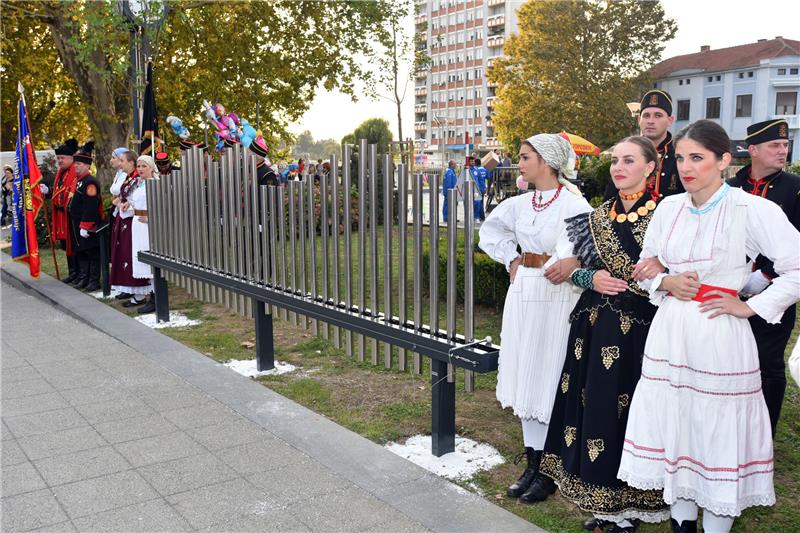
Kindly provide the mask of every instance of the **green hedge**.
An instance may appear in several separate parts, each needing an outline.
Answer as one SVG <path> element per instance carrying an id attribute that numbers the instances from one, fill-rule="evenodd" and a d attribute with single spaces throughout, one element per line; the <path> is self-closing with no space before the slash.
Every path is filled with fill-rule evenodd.
<path id="1" fill-rule="evenodd" d="M 474 253 L 474 303 L 489 306 L 502 307 L 509 285 L 509 277 L 504 265 L 496 262 L 476 247 Z M 445 300 L 447 295 L 447 241 L 443 237 L 440 241 L 439 250 L 439 262 L 438 271 L 440 299 Z M 464 302 L 464 255 L 463 232 L 458 235 L 457 270 L 457 302 Z M 423 290 L 429 294 L 430 264 L 430 246 L 426 242 L 423 246 Z"/>

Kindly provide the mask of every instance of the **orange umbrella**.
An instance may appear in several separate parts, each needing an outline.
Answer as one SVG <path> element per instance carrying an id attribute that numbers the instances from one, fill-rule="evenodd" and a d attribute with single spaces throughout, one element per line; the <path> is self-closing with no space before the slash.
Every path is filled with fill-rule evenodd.
<path id="1" fill-rule="evenodd" d="M 586 155 L 599 156 L 601 152 L 599 148 L 589 141 L 577 135 L 561 131 L 560 136 L 569 141 L 577 155 Z"/>

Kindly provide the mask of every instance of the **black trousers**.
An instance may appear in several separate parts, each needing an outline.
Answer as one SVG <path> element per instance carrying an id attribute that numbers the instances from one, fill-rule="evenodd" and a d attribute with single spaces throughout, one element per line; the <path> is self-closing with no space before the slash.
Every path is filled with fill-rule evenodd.
<path id="1" fill-rule="evenodd" d="M 749 319 L 758 349 L 762 383 L 762 388 L 769 414 L 774 437 L 779 418 L 786 387 L 785 361 L 784 354 L 794 326 L 796 317 L 796 306 L 793 305 L 786 310 L 779 324 L 770 324 L 757 315 Z"/>

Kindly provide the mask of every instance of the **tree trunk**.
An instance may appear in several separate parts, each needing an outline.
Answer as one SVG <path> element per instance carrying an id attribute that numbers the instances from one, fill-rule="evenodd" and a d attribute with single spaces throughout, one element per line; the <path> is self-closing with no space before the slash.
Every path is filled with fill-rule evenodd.
<path id="1" fill-rule="evenodd" d="M 95 141 L 94 161 L 97 168 L 98 180 L 102 183 L 110 183 L 113 178 L 113 171 L 109 161 L 112 150 L 119 146 L 127 146 L 127 134 L 130 118 L 123 109 L 124 100 L 116 96 L 110 82 L 103 79 L 100 73 L 108 73 L 112 71 L 103 50 L 91 50 L 89 61 L 95 66 L 91 69 L 87 69 L 78 58 L 78 53 L 71 44 L 77 37 L 68 23 L 66 9 L 57 4 L 47 4 L 46 10 L 49 16 L 48 23 L 62 63 L 76 83 L 81 100 L 86 108 L 87 116 Z"/>

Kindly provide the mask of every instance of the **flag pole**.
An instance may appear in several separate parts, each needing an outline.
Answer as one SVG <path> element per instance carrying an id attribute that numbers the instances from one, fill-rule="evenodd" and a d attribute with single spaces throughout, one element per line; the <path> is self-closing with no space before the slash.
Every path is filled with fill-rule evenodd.
<path id="1" fill-rule="evenodd" d="M 51 225 L 49 215 L 49 210 L 47 206 L 47 201 L 43 199 L 44 211 L 44 216 L 47 229 L 48 233 L 52 256 L 54 264 L 56 279 L 60 280 L 60 274 L 58 265 L 57 260 L 53 234 L 51 229 Z"/>

